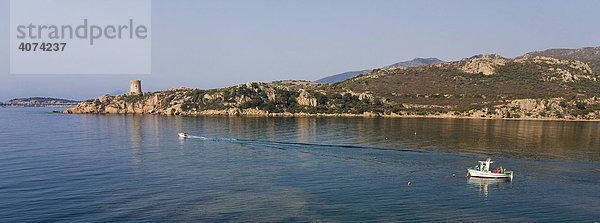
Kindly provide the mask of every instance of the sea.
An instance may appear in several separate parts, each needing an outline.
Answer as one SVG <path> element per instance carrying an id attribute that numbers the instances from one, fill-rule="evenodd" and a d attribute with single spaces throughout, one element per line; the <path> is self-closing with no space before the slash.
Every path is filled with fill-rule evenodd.
<path id="1" fill-rule="evenodd" d="M 234 117 L 212 116 L 190 117 L 150 115 L 96 115 L 51 113 L 61 108 L 0 108 L 0 222 L 596 222 L 600 221 L 600 122 L 582 122 L 411 118 L 308 117 Z M 492 169 L 500 166 L 515 173 L 513 180 L 488 180 L 466 177 L 466 169 L 489 157 L 494 161 Z M 189 134 L 189 138 L 179 138 L 178 133 L 185 131 Z"/>

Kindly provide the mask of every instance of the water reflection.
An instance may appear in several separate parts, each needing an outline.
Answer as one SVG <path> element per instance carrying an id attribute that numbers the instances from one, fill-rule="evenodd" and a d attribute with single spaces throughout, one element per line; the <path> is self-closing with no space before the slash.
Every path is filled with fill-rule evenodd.
<path id="1" fill-rule="evenodd" d="M 476 156 L 498 156 L 515 158 L 526 157 L 536 159 L 549 159 L 553 160 L 572 159 L 578 159 L 594 161 L 600 160 L 600 123 L 592 122 L 564 122 L 530 121 L 490 120 L 451 119 L 400 118 L 395 119 L 362 119 L 356 118 L 343 120 L 347 126 L 328 138 L 336 138 L 342 141 L 365 145 L 366 144 L 379 147 L 396 148 L 403 148 L 460 153 Z M 331 139 L 323 139 L 327 141 L 334 141 Z"/>
<path id="2" fill-rule="evenodd" d="M 297 132 L 297 142 L 304 142 L 302 143 L 310 142 L 310 139 L 314 137 L 318 128 L 317 125 L 316 118 L 312 118 L 302 117 L 303 118 L 299 118 L 295 119 L 296 123 L 295 127 Z"/>
<path id="3" fill-rule="evenodd" d="M 449 119 L 405 118 L 388 118 L 300 117 L 294 118 L 270 117 L 169 117 L 165 124 L 179 131 L 185 128 L 189 132 L 196 132 L 208 137 L 220 137 L 257 140 L 288 141 L 322 144 L 347 144 L 391 148 L 439 151 L 485 157 L 489 156 L 497 157 L 545 159 L 554 160 L 572 159 L 594 161 L 600 160 L 600 123 L 592 122 L 562 122 L 540 121 Z"/>
<path id="4" fill-rule="evenodd" d="M 133 165 L 139 165 L 143 160 L 144 150 L 148 150 L 150 148 L 157 148 L 160 144 L 160 128 L 162 124 L 159 120 L 165 120 L 161 117 L 157 116 L 129 115 L 117 115 L 106 118 L 110 120 L 122 119 L 124 123 L 123 127 L 128 126 L 128 133 Z"/>
<path id="5" fill-rule="evenodd" d="M 472 177 L 468 177 L 467 179 L 467 183 L 475 188 L 479 191 L 480 195 L 487 199 L 489 194 L 489 187 L 491 187 L 497 190 L 502 190 L 506 189 L 507 185 L 511 183 L 512 182 L 508 179 L 492 179 L 482 178 Z"/>
<path id="6" fill-rule="evenodd" d="M 142 116 L 137 115 L 133 115 L 135 116 L 132 116 L 128 119 L 130 124 L 129 131 L 130 142 L 131 144 L 130 146 L 132 154 L 132 161 L 134 165 L 138 165 L 139 164 L 143 161 L 142 156 L 142 134 L 143 136 L 142 129 Z"/>

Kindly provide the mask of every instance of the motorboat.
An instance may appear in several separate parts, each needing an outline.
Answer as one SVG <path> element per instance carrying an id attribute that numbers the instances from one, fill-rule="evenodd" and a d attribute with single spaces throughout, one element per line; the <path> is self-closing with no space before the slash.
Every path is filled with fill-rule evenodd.
<path id="1" fill-rule="evenodd" d="M 178 134 L 180 138 L 184 138 L 188 137 L 188 134 L 185 132 L 181 132 L 183 133 L 178 133 Z"/>
<path id="2" fill-rule="evenodd" d="M 514 175 L 514 171 L 508 171 L 505 169 L 500 168 L 492 171 L 490 171 L 490 167 L 492 163 L 495 163 L 490 159 L 492 158 L 487 158 L 486 161 L 478 161 L 478 165 L 477 165 L 473 168 L 469 168 L 467 169 L 468 173 L 467 176 L 482 178 L 503 178 L 512 180 Z"/>

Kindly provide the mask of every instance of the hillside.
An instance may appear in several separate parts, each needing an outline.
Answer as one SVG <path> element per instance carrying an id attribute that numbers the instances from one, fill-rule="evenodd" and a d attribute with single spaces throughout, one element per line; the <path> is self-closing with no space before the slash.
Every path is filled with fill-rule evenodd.
<path id="1" fill-rule="evenodd" d="M 517 58 L 533 58 L 538 56 L 545 57 L 550 57 L 558 59 L 567 60 L 577 60 L 588 64 L 591 68 L 596 74 L 600 74 L 600 47 L 584 47 L 586 48 L 572 49 L 550 49 L 542 51 L 536 51 L 527 53 L 522 56 Z"/>
<path id="2" fill-rule="evenodd" d="M 394 68 L 377 70 L 330 86 L 328 92 L 350 91 L 357 92 L 368 92 L 376 97 L 384 98 L 391 104 L 402 104 L 408 113 L 429 114 L 455 113 L 488 116 L 512 117 L 509 114 L 534 118 L 549 117 L 560 118 L 577 116 L 595 111 L 590 117 L 596 117 L 598 110 L 598 98 L 600 94 L 600 83 L 597 76 L 587 64 L 577 61 L 560 60 L 552 58 L 516 59 L 508 59 L 495 55 L 479 55 L 468 59 L 440 64 L 408 68 Z"/>
<path id="3" fill-rule="evenodd" d="M 121 113 L 184 115 L 249 115 L 272 116 L 304 116 L 311 115 L 334 116 L 373 116 L 396 117 L 416 116 L 427 117 L 538 119 L 561 120 L 600 120 L 600 77 L 585 63 L 575 60 L 562 60 L 554 58 L 544 57 L 509 59 L 498 55 L 483 54 L 457 61 L 413 67 L 393 67 L 375 70 L 338 83 L 326 84 L 302 81 L 281 81 L 270 83 L 258 83 L 252 82 L 226 88 L 206 90 L 182 88 L 134 95 L 104 96 L 100 98 L 88 100 L 71 109 L 66 110 L 65 113 Z"/>
<path id="4" fill-rule="evenodd" d="M 54 98 L 40 97 L 32 97 L 30 98 L 20 98 L 14 99 L 1 103 L 0 102 L 0 106 L 19 107 L 44 107 L 48 106 L 63 107 L 69 107 L 77 105 L 80 102 L 78 101 L 63 99 Z"/>
<path id="5" fill-rule="evenodd" d="M 362 70 L 360 71 L 351 71 L 329 76 L 315 81 L 315 82 L 320 83 L 333 83 L 340 82 L 353 77 L 372 71 L 373 70 Z M 416 58 L 409 61 L 399 62 L 385 67 L 383 68 L 398 67 L 409 67 L 427 65 L 432 64 L 443 63 L 443 61 L 436 58 Z"/>

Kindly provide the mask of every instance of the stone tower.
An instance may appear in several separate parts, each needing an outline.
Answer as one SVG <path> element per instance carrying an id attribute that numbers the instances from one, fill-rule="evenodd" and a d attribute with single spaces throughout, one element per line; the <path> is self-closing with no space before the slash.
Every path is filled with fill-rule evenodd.
<path id="1" fill-rule="evenodd" d="M 140 94 L 142 93 L 141 88 L 141 80 L 131 80 L 130 83 L 130 90 L 129 94 Z"/>

